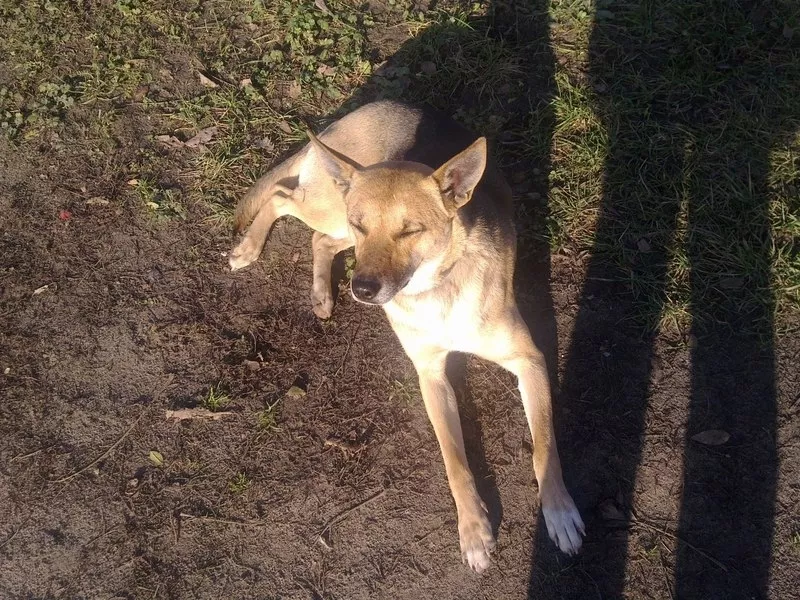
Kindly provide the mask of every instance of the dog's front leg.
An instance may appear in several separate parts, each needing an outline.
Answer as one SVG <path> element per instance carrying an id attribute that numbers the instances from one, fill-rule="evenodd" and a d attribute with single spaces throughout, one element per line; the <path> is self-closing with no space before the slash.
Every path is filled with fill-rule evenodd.
<path id="1" fill-rule="evenodd" d="M 499 364 L 517 376 L 520 394 L 533 441 L 533 459 L 535 476 L 539 485 L 542 511 L 549 536 L 564 553 L 575 554 L 581 547 L 584 524 L 571 496 L 565 486 L 553 427 L 550 385 L 544 356 L 532 341 L 528 328 L 516 309 L 512 309 L 506 320 L 489 328 L 493 331 L 480 355 Z"/>
<path id="2" fill-rule="evenodd" d="M 311 298 L 313 311 L 320 319 L 328 319 L 331 315 L 334 301 L 332 296 L 331 273 L 332 264 L 336 254 L 352 246 L 354 242 L 348 238 L 337 239 L 319 232 L 315 232 L 312 239 L 313 263 L 313 280 Z"/>
<path id="3" fill-rule="evenodd" d="M 422 395 L 426 410 L 441 449 L 450 488 L 457 508 L 459 534 L 462 560 L 478 573 L 483 572 L 490 564 L 489 554 L 495 548 L 495 542 L 485 505 L 480 498 L 467 462 L 455 393 L 446 377 L 445 370 L 447 352 L 439 349 L 416 348 L 409 355 L 416 366 Z"/>

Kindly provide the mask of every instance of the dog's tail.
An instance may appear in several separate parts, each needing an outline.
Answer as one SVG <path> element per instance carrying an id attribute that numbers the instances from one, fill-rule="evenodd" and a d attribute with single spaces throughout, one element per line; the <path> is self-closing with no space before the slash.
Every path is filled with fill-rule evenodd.
<path id="1" fill-rule="evenodd" d="M 284 161 L 257 180 L 237 204 L 234 217 L 234 233 L 238 233 L 248 226 L 262 207 L 272 196 L 275 186 L 280 183 L 285 185 L 284 181 L 298 174 L 292 171 L 298 157 L 297 154 Z"/>

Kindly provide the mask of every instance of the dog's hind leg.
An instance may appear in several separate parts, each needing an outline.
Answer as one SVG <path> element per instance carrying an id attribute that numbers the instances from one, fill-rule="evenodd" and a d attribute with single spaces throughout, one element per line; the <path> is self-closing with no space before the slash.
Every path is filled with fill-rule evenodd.
<path id="1" fill-rule="evenodd" d="M 483 572 L 490 564 L 490 552 L 495 548 L 495 541 L 485 505 L 479 495 L 467 461 L 455 393 L 446 377 L 445 370 L 447 351 L 417 346 L 411 339 L 401 337 L 401 341 L 417 369 L 421 391 L 426 410 L 441 449 L 450 488 L 457 508 L 458 526 L 462 560 L 478 573 Z"/>
<path id="2" fill-rule="evenodd" d="M 331 271 L 333 261 L 336 254 L 352 246 L 354 242 L 348 238 L 338 239 L 319 232 L 315 232 L 312 239 L 313 263 L 313 280 L 311 298 L 313 312 L 321 319 L 330 318 L 333 307 L 334 301 L 332 294 Z"/>
<path id="3" fill-rule="evenodd" d="M 514 307 L 504 320 L 490 327 L 491 333 L 479 355 L 500 365 L 517 376 L 522 402 L 533 439 L 533 456 L 534 470 L 539 486 L 542 511 L 549 536 L 564 553 L 575 554 L 581 548 L 584 525 L 579 513 L 563 481 L 562 471 L 553 428 L 550 386 L 544 357 L 532 340 L 527 326 Z"/>
<path id="4" fill-rule="evenodd" d="M 229 259 L 230 270 L 236 270 L 246 267 L 256 260 L 260 255 L 266 240 L 273 225 L 277 219 L 283 216 L 292 214 L 292 209 L 294 202 L 291 196 L 292 190 L 283 186 L 276 186 L 277 189 L 259 210 L 251 224 L 248 228 L 239 244 L 231 251 Z"/>

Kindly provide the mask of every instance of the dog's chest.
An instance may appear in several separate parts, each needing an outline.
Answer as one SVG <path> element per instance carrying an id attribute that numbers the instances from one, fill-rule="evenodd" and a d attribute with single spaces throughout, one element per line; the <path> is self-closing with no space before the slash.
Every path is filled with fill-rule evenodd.
<path id="1" fill-rule="evenodd" d="M 404 339 L 410 336 L 415 344 L 429 345 L 461 352 L 476 352 L 475 346 L 480 323 L 480 298 L 470 294 L 463 294 L 451 302 L 431 295 L 400 304 L 396 302 L 391 302 L 383 306 L 394 330 L 404 343 Z"/>

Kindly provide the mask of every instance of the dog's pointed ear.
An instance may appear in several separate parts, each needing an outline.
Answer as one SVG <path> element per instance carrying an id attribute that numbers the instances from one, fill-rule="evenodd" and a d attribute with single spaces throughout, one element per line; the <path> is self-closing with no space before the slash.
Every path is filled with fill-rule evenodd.
<path id="1" fill-rule="evenodd" d="M 432 176 L 438 185 L 446 206 L 459 208 L 468 202 L 471 198 L 474 190 L 482 178 L 487 163 L 487 147 L 486 138 L 480 137 L 467 148 L 454 157 L 434 172 Z"/>
<path id="2" fill-rule="evenodd" d="M 348 188 L 354 173 L 361 169 L 360 165 L 342 154 L 331 149 L 322 142 L 309 130 L 307 133 L 310 140 L 309 151 L 300 174 L 301 185 L 305 175 L 305 179 L 310 179 L 315 173 L 321 170 L 333 179 L 337 186 L 344 190 Z"/>

